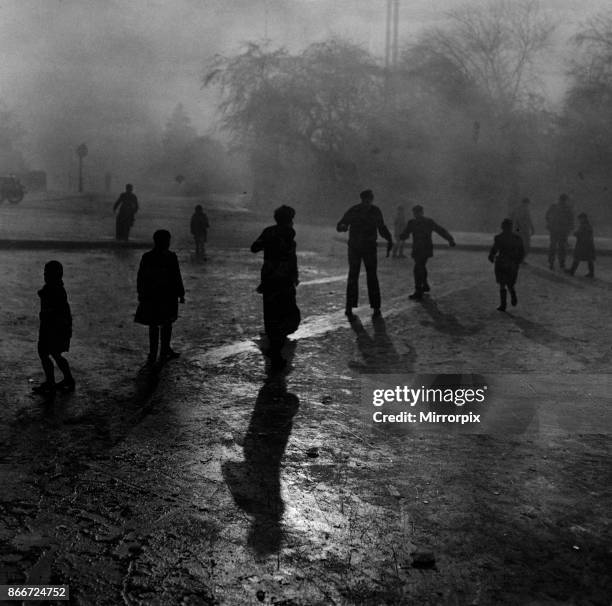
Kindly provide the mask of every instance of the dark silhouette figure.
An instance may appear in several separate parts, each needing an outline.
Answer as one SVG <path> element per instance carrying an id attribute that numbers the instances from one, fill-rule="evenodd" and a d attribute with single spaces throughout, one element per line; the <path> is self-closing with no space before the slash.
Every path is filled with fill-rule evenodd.
<path id="1" fill-rule="evenodd" d="M 523 243 L 521 237 L 513 232 L 513 222 L 509 219 L 504 219 L 501 224 L 502 232 L 495 236 L 493 245 L 489 253 L 489 261 L 495 264 L 495 276 L 500 289 L 500 305 L 497 309 L 500 311 L 506 311 L 507 303 L 507 296 L 506 287 L 510 293 L 512 306 L 516 306 L 517 302 L 517 297 L 515 289 L 515 285 L 518 275 L 519 266 L 524 257 L 524 252 Z"/>
<path id="2" fill-rule="evenodd" d="M 565 271 L 571 275 L 574 275 L 581 261 L 586 261 L 588 265 L 588 272 L 585 277 L 594 278 L 595 245 L 594 244 L 593 230 L 586 213 L 581 213 L 578 215 L 579 223 L 578 229 L 574 233 L 576 240 L 573 257 L 573 262 L 570 269 Z"/>
<path id="3" fill-rule="evenodd" d="M 261 271 L 261 281 L 257 290 L 263 297 L 264 328 L 269 341 L 269 356 L 273 370 L 280 370 L 286 366 L 286 362 L 281 355 L 281 351 L 288 335 L 296 331 L 301 320 L 300 311 L 296 302 L 296 288 L 299 282 L 298 275 L 294 223 L 295 209 L 284 205 L 275 210 L 274 217 L 277 225 L 266 227 L 250 248 L 252 253 L 264 251 L 264 261 Z"/>
<path id="4" fill-rule="evenodd" d="M 171 235 L 167 230 L 158 230 L 153 234 L 154 248 L 142 255 L 137 277 L 137 288 L 139 304 L 135 316 L 135 322 L 149 326 L 149 342 L 150 346 L 148 360 L 151 365 L 156 361 L 161 334 L 161 348 L 160 357 L 162 361 L 177 358 L 180 354 L 172 350 L 170 345 L 172 332 L 172 323 L 178 318 L 178 301 L 185 303 L 185 293 L 178 261 L 176 254 L 169 250 Z"/>
<path id="5" fill-rule="evenodd" d="M 118 198 L 113 207 L 114 212 L 118 210 L 116 218 L 116 240 L 123 241 L 128 241 L 130 230 L 134 223 L 135 215 L 138 210 L 138 200 L 136 196 L 133 192 L 133 186 L 127 183 L 125 191 Z"/>
<path id="6" fill-rule="evenodd" d="M 574 219 L 573 212 L 568 203 L 569 199 L 566 194 L 561 194 L 558 203 L 552 204 L 547 211 L 545 216 L 547 229 L 550 235 L 550 239 L 548 261 L 550 270 L 554 269 L 555 258 L 558 256 L 559 266 L 562 270 L 565 269 L 565 261 L 568 242 L 568 237 L 574 225 Z"/>
<path id="7" fill-rule="evenodd" d="M 412 234 L 413 241 L 412 248 L 412 256 L 414 260 L 414 275 L 415 291 L 409 298 L 415 300 L 419 300 L 423 298 L 423 294 L 430 291 L 430 287 L 427 280 L 427 271 L 426 264 L 428 259 L 433 256 L 433 249 L 432 232 L 435 232 L 448 241 L 451 247 L 455 247 L 455 242 L 450 233 L 430 218 L 424 216 L 424 211 L 422 206 L 416 204 L 413 208 L 414 218 L 408 221 L 406 227 L 399 237 L 404 241 Z"/>
<path id="8" fill-rule="evenodd" d="M 195 207 L 194 213 L 191 218 L 190 225 L 190 229 L 195 241 L 195 251 L 196 259 L 201 260 L 206 260 L 205 251 L 205 245 L 207 238 L 207 232 L 210 227 L 208 217 L 204 212 L 202 206 L 198 204 Z"/>
<path id="9" fill-rule="evenodd" d="M 530 251 L 531 241 L 531 237 L 535 232 L 529 209 L 530 201 L 527 197 L 522 200 L 520 205 L 513 211 L 511 218 L 513 222 L 514 230 L 522 239 L 525 256 L 526 257 Z"/>
<path id="10" fill-rule="evenodd" d="M 348 257 L 349 269 L 346 294 L 346 308 L 345 312 L 350 321 L 354 318 L 352 309 L 358 306 L 358 283 L 362 259 L 365 266 L 369 301 L 375 316 L 380 316 L 381 298 L 377 272 L 377 231 L 388 243 L 388 252 L 392 247 L 393 243 L 391 234 L 385 224 L 382 213 L 378 207 L 373 205 L 374 195 L 372 190 L 365 190 L 360 193 L 361 203 L 351 207 L 337 224 L 337 232 L 344 232 L 349 231 L 348 250 Z"/>
<path id="11" fill-rule="evenodd" d="M 399 238 L 406 226 L 405 207 L 401 205 L 397 207 L 397 212 L 394 219 L 393 225 L 394 233 L 393 232 L 394 242 L 392 252 L 392 258 L 405 258 L 404 251 L 405 242 Z"/>
<path id="12" fill-rule="evenodd" d="M 45 381 L 33 389 L 36 394 L 49 395 L 54 393 L 56 389 L 70 391 L 74 389 L 75 383 L 67 360 L 61 354 L 68 351 L 72 334 L 72 320 L 70 308 L 63 282 L 63 268 L 60 262 L 54 260 L 48 262 L 44 268 L 44 277 L 45 285 L 38 292 L 41 301 L 38 346 L 38 352 L 45 375 Z M 55 384 L 53 359 L 63 374 L 63 380 Z"/>
<path id="13" fill-rule="evenodd" d="M 373 318 L 372 324 L 373 330 L 373 337 L 368 333 L 357 315 L 351 323 L 351 327 L 355 333 L 357 346 L 364 360 L 364 364 L 351 362 L 348 365 L 362 374 L 375 374 L 411 372 L 416 356 L 416 352 L 412 346 L 408 346 L 409 351 L 401 355 L 397 351 L 393 342 L 387 332 L 385 320 L 381 317 Z"/>
<path id="14" fill-rule="evenodd" d="M 280 487 L 281 463 L 292 428 L 292 421 L 299 408 L 299 401 L 296 395 L 288 392 L 284 375 L 278 375 L 273 379 L 267 381 L 259 392 L 244 440 L 244 462 L 227 461 L 222 466 L 223 475 L 237 506 L 253 517 L 247 543 L 261 557 L 278 551 L 281 543 L 281 524 L 284 508 Z"/>

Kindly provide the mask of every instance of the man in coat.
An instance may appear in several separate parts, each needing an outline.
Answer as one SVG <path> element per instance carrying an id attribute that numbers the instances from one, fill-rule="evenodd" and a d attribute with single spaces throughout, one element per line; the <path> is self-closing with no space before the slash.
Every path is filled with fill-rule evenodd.
<path id="1" fill-rule="evenodd" d="M 430 218 L 424 216 L 424 208 L 420 205 L 413 206 L 413 219 L 409 220 L 404 230 L 400 236 L 402 240 L 408 239 L 412 233 L 413 240 L 412 249 L 412 256 L 414 260 L 414 275 L 415 291 L 409 298 L 415 300 L 419 300 L 423 298 L 423 294 L 430 291 L 430 287 L 427 280 L 427 271 L 426 264 L 428 259 L 433 256 L 433 249 L 432 232 L 435 232 L 448 241 L 450 246 L 454 247 L 455 243 L 454 239 L 447 230 L 442 227 Z"/>
<path id="2" fill-rule="evenodd" d="M 350 321 L 355 318 L 352 309 L 358 305 L 358 285 L 361 263 L 363 261 L 366 273 L 369 302 L 375 317 L 380 316 L 381 299 L 380 290 L 377 274 L 377 231 L 387 242 L 389 251 L 392 247 L 392 236 L 385 224 L 381 210 L 373 204 L 374 196 L 372 190 L 365 190 L 360 193 L 361 202 L 348 209 L 337 225 L 337 232 L 349 232 L 348 251 L 349 272 L 347 282 L 345 314 Z"/>
<path id="3" fill-rule="evenodd" d="M 136 196 L 133 192 L 133 186 L 127 183 L 125 192 L 123 192 L 119 197 L 113 207 L 114 212 L 118 210 L 116 218 L 116 240 L 123 241 L 127 241 L 129 237 L 129 232 L 134 223 L 134 219 L 138 209 L 138 200 Z"/>

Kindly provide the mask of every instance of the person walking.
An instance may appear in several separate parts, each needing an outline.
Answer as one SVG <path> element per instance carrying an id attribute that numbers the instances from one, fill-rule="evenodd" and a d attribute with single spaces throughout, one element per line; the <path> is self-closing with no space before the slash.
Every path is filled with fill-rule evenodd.
<path id="1" fill-rule="evenodd" d="M 502 232 L 494 237 L 494 243 L 489 253 L 488 258 L 490 262 L 494 263 L 496 281 L 499 285 L 500 293 L 500 304 L 497 309 L 500 311 L 506 311 L 507 305 L 507 289 L 510 294 L 512 306 L 516 306 L 518 301 L 515 289 L 520 264 L 523 260 L 525 252 L 522 239 L 518 234 L 513 232 L 513 223 L 511 219 L 507 218 L 501 222 Z"/>
<path id="2" fill-rule="evenodd" d="M 118 211 L 116 217 L 116 240 L 121 241 L 127 241 L 129 238 L 129 232 L 135 221 L 135 215 L 139 209 L 137 196 L 133 193 L 133 184 L 127 184 L 124 192 L 118 198 L 113 207 L 113 212 Z"/>
<path id="3" fill-rule="evenodd" d="M 377 274 L 377 232 L 388 242 L 388 251 L 392 248 L 393 242 L 391 234 L 385 224 L 381 210 L 373 204 L 374 196 L 373 191 L 368 189 L 360 193 L 361 202 L 349 208 L 337 224 L 337 232 L 349 232 L 348 247 L 348 256 L 349 270 L 347 282 L 345 314 L 350 321 L 355 319 L 352 309 L 358 306 L 358 283 L 362 260 L 365 267 L 369 302 L 375 317 L 380 316 L 381 300 L 380 289 Z"/>
<path id="4" fill-rule="evenodd" d="M 430 286 L 427 279 L 428 275 L 426 266 L 427 260 L 433 256 L 433 248 L 432 233 L 435 232 L 448 241 L 450 247 L 454 247 L 455 243 L 454 239 L 447 230 L 440 226 L 432 219 L 424 216 L 424 208 L 420 205 L 413 206 L 413 219 L 409 220 L 404 230 L 400 235 L 400 240 L 407 240 L 411 234 L 413 239 L 411 256 L 414 260 L 414 268 L 413 273 L 414 277 L 415 291 L 409 298 L 415 300 L 419 300 L 423 298 L 423 294 L 430 291 Z"/>

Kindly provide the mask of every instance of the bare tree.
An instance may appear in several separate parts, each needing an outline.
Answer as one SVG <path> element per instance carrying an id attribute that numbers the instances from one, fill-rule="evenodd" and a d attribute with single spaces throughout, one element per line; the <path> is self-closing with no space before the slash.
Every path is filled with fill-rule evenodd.
<path id="1" fill-rule="evenodd" d="M 524 107 L 530 100 L 538 81 L 536 73 L 536 60 L 549 44 L 551 34 L 556 26 L 542 15 L 538 0 L 496 0 L 485 5 L 469 4 L 448 13 L 449 25 L 444 28 L 435 28 L 425 33 L 412 51 L 435 65 L 444 65 L 447 72 L 449 68 L 456 70 L 463 80 L 477 87 L 500 113 L 508 113 Z"/>

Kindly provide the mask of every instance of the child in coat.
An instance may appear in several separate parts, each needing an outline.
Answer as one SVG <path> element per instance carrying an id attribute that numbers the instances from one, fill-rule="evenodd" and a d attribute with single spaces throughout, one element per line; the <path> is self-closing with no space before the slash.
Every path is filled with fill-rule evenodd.
<path id="1" fill-rule="evenodd" d="M 44 278 L 45 284 L 42 289 L 38 291 L 41 303 L 39 318 L 40 322 L 38 345 L 38 352 L 45 375 L 45 382 L 33 389 L 35 393 L 46 395 L 53 394 L 56 389 L 70 391 L 74 389 L 75 383 L 67 360 L 61 354 L 68 351 L 72 334 L 72 318 L 66 292 L 63 285 L 63 267 L 59 261 L 48 261 L 44 268 Z M 55 384 L 53 359 L 63 374 L 63 380 Z"/>

